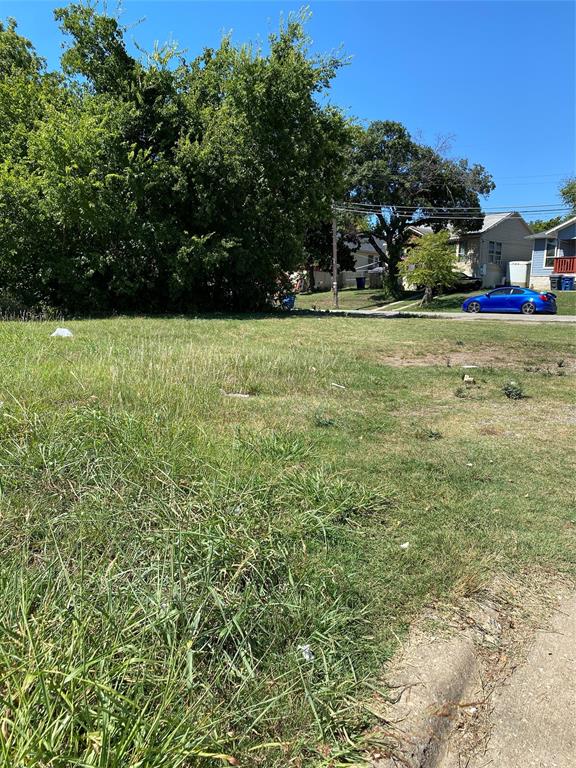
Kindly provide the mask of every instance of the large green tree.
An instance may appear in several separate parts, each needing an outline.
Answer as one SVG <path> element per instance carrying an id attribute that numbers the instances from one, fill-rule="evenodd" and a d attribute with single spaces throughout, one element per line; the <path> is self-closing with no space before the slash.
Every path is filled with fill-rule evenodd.
<path id="1" fill-rule="evenodd" d="M 234 46 L 229 38 L 189 62 L 173 47 L 159 47 L 136 58 L 129 53 L 123 28 L 114 17 L 98 13 L 92 5 L 73 4 L 55 12 L 68 41 L 60 74 L 47 73 L 29 42 L 18 35 L 14 22 L 0 28 L 0 131 L 6 140 L 0 143 L 0 273 L 2 284 L 24 304 L 45 303 L 70 311 L 230 309 L 241 310 L 263 307 L 272 300 L 286 274 L 300 265 L 307 233 L 330 218 L 330 200 L 342 196 L 351 127 L 338 110 L 327 105 L 322 97 L 341 63 L 338 58 L 310 56 L 302 17 L 290 18 L 270 40 L 267 52 L 252 46 Z"/>
<path id="2" fill-rule="evenodd" d="M 442 152 L 415 141 L 404 126 L 397 122 L 374 121 L 365 129 L 358 129 L 351 162 L 348 201 L 351 205 L 373 205 L 373 224 L 367 233 L 386 270 L 388 287 L 394 293 L 399 292 L 398 265 L 411 236 L 410 226 L 427 225 L 437 231 L 451 224 L 460 231 L 473 231 L 481 226 L 483 219 L 480 213 L 480 196 L 489 194 L 494 188 L 492 178 L 480 164 L 471 165 L 464 159 L 456 161 L 445 157 Z"/>

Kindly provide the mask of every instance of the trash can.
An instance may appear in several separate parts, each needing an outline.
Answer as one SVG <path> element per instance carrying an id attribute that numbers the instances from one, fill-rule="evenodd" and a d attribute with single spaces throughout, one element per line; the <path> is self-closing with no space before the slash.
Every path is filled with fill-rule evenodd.
<path id="1" fill-rule="evenodd" d="M 575 279 L 574 276 L 563 276 L 561 280 L 561 291 L 570 291 L 574 290 Z"/>
<path id="2" fill-rule="evenodd" d="M 551 291 L 558 291 L 562 290 L 562 276 L 558 275 L 550 276 L 550 287 Z"/>
<path id="3" fill-rule="evenodd" d="M 366 285 L 366 277 L 364 276 L 357 276 L 356 279 L 356 285 L 357 289 L 365 289 Z"/>

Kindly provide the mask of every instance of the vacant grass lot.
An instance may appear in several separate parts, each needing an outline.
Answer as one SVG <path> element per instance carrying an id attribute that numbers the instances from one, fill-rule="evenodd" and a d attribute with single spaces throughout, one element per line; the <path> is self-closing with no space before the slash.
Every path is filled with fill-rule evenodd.
<path id="1" fill-rule="evenodd" d="M 557 326 L 301 317 L 286 315 L 245 319 L 123 319 L 71 322 L 74 339 L 49 338 L 54 325 L 0 323 L 0 539 L 0 766 L 98 766 L 334 766 L 346 764 L 368 720 L 356 702 L 424 602 L 455 591 L 471 591 L 495 571 L 572 570 L 576 561 L 574 495 L 575 367 L 573 330 Z M 514 378 L 528 397 L 516 401 L 505 398 L 501 388 Z M 475 385 L 466 388 L 461 381 L 464 364 L 474 364 Z"/>

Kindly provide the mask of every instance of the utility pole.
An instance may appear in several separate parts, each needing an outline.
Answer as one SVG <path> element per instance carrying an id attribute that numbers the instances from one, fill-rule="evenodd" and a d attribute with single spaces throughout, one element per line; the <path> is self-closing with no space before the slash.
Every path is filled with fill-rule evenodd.
<path id="1" fill-rule="evenodd" d="M 333 304 L 335 309 L 339 309 L 338 282 L 338 273 L 337 250 L 337 228 L 335 212 L 333 210 L 332 229 L 332 278 Z"/>

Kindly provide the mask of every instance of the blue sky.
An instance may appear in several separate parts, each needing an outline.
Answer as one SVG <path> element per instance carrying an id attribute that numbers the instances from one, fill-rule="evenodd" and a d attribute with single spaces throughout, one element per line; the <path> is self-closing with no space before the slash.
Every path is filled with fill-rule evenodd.
<path id="1" fill-rule="evenodd" d="M 425 141 L 433 144 L 437 136 L 452 136 L 451 155 L 482 163 L 493 174 L 497 187 L 486 206 L 507 209 L 558 202 L 557 189 L 562 178 L 575 173 L 576 159 L 574 95 L 575 91 L 575 5 L 571 2 L 526 2 L 519 0 L 441 2 L 436 0 L 393 2 L 324 1 L 308 3 L 313 14 L 307 30 L 318 53 L 341 48 L 352 60 L 338 75 L 332 87 L 331 100 L 360 120 L 391 119 L 400 121 Z M 157 40 L 175 39 L 193 57 L 205 46 L 216 46 L 223 32 L 231 31 L 235 42 L 263 39 L 278 26 L 279 17 L 307 3 L 263 0 L 256 2 L 217 2 L 185 0 L 124 0 L 122 18 L 126 25 L 142 20 L 128 34 L 147 49 Z M 0 18 L 16 17 L 20 32 L 31 39 L 53 69 L 58 66 L 62 38 L 51 16 L 54 8 L 65 4 L 64 0 L 0 0 Z M 116 7 L 116 0 L 108 0 L 108 7 Z"/>

